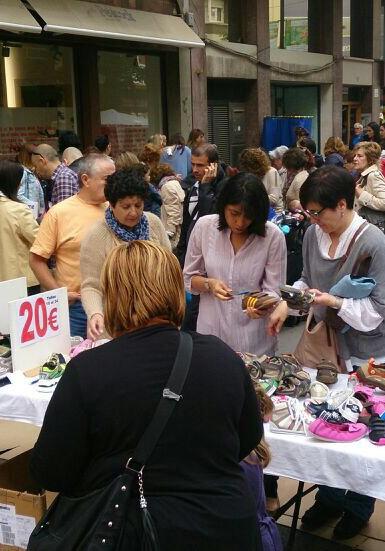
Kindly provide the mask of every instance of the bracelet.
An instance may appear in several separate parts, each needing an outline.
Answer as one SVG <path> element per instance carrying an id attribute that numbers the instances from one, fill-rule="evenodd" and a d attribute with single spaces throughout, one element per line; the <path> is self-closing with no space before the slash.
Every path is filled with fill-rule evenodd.
<path id="1" fill-rule="evenodd" d="M 340 310 L 342 306 L 343 302 L 343 298 L 339 297 L 335 296 L 337 297 L 334 297 L 334 303 L 331 307 L 336 310 Z"/>
<path id="2" fill-rule="evenodd" d="M 206 291 L 210 293 L 211 291 L 209 280 L 209 278 L 207 278 L 204 280 L 204 284 Z"/>

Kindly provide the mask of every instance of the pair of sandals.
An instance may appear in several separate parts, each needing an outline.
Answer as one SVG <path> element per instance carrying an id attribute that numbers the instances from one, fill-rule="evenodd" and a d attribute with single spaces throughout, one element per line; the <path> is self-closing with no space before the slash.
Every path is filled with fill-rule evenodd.
<path id="1" fill-rule="evenodd" d="M 289 396 L 290 397 L 298 398 L 307 394 L 311 383 L 309 374 L 306 372 L 296 358 L 291 354 L 283 354 L 279 356 L 268 357 L 266 360 L 261 362 L 261 365 L 265 375 L 264 376 L 268 378 L 273 378 L 279 381 L 277 393 Z"/>

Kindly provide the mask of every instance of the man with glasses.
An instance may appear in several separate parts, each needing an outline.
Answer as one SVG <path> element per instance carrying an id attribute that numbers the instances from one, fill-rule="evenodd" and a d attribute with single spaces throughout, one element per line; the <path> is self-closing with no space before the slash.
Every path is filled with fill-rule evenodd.
<path id="1" fill-rule="evenodd" d="M 41 144 L 32 150 L 32 162 L 38 177 L 44 180 L 48 180 L 52 182 L 52 193 L 50 203 L 54 205 L 76 194 L 79 188 L 77 176 L 65 163 L 61 163 L 57 152 L 50 144 Z"/>

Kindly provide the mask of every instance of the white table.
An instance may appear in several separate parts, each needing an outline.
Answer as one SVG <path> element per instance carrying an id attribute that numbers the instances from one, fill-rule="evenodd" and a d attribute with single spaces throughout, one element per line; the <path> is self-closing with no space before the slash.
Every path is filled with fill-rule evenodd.
<path id="1" fill-rule="evenodd" d="M 21 372 L 17 372 L 12 375 L 13 383 L 0 388 L 0 418 L 8 420 L 26 422 L 38 426 L 42 425 L 45 413 L 53 391 L 43 393 L 38 391 L 36 384 L 31 384 Z"/>
<path id="2" fill-rule="evenodd" d="M 265 437 L 270 446 L 272 455 L 272 461 L 265 470 L 266 473 L 287 477 L 306 482 L 327 485 L 332 487 L 348 489 L 359 493 L 377 498 L 385 501 L 385 446 L 372 445 L 367 437 L 353 443 L 337 443 L 321 441 L 315 438 L 300 435 L 277 433 L 270 432 L 268 424 L 265 424 Z M 347 384 L 347 375 L 340 374 L 338 382 L 329 388 L 334 389 L 345 389 Z M 309 370 L 311 376 L 315 379 L 315 370 Z"/>

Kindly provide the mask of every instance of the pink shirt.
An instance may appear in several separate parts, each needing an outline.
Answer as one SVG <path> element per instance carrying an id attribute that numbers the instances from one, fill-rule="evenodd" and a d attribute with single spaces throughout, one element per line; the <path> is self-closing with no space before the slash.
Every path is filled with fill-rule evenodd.
<path id="1" fill-rule="evenodd" d="M 223 280 L 235 293 L 246 290 L 262 290 L 279 296 L 279 287 L 286 283 L 286 247 L 284 235 L 275 225 L 269 222 L 266 223 L 266 237 L 251 235 L 239 251 L 235 254 L 230 239 L 230 230 L 218 231 L 218 215 L 207 215 L 198 220 L 190 237 L 185 260 L 184 277 L 186 289 L 191 292 L 191 279 L 195 274 Z M 252 320 L 241 309 L 242 296 L 237 296 L 227 302 L 219 300 L 209 293 L 201 293 L 197 331 L 204 334 L 213 334 L 220 338 L 236 351 L 249 352 L 259 355 L 267 354 L 271 355 L 275 352 L 277 339 L 266 334 L 267 318 Z"/>

